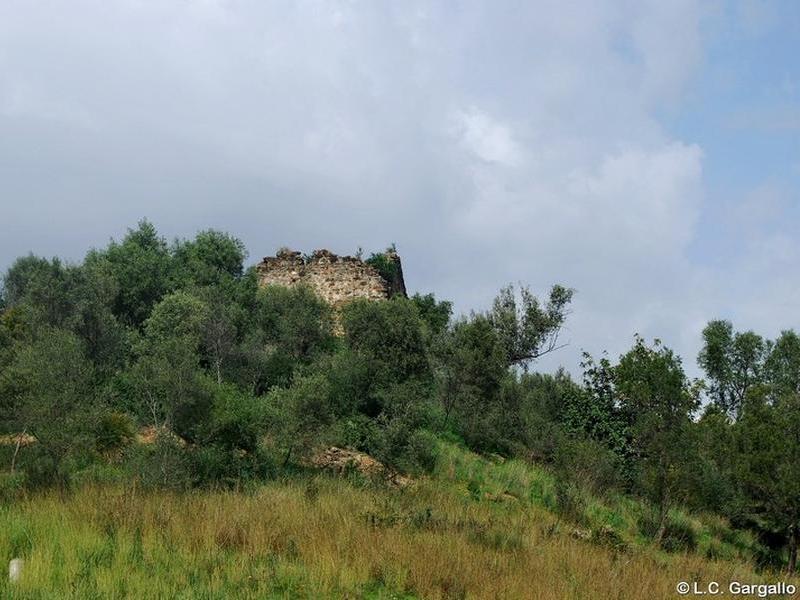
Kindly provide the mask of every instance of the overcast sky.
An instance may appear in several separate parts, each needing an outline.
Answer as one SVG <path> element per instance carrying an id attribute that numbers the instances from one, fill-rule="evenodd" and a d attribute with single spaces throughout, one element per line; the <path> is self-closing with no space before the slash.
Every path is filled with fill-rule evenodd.
<path id="1" fill-rule="evenodd" d="M 578 290 L 564 340 L 571 344 L 540 367 L 564 365 L 575 372 L 581 349 L 617 355 L 629 347 L 634 333 L 659 337 L 683 355 L 693 375 L 702 325 L 719 316 L 772 337 L 782 328 L 800 328 L 800 3 L 673 1 L 572 2 L 176 1 L 60 1 L 0 0 L 0 270 L 27 252 L 76 260 L 146 217 L 169 239 L 213 226 L 242 238 L 254 262 L 283 245 L 306 251 L 323 246 L 339 253 L 378 250 L 395 241 L 403 260 L 408 288 L 454 300 L 458 311 L 485 308 L 501 285 L 523 281 L 542 294 L 556 281 Z"/>

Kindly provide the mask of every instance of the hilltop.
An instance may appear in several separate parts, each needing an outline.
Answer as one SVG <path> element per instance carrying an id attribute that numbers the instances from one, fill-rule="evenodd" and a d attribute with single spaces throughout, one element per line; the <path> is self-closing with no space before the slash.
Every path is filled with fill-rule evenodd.
<path id="1" fill-rule="evenodd" d="M 318 250 L 307 256 L 286 249 L 250 267 L 240 240 L 215 229 L 169 243 L 147 221 L 75 264 L 31 255 L 19 258 L 3 276 L 0 305 L 0 551 L 27 564 L 18 592 L 85 596 L 174 594 L 182 585 L 200 596 L 235 594 L 461 597 L 540 597 L 580 596 L 595 588 L 639 598 L 692 575 L 765 580 L 793 576 L 800 537 L 800 336 L 788 329 L 773 341 L 719 319 L 708 322 L 698 362 L 707 380 L 687 378 L 682 358 L 658 341 L 634 336 L 631 348 L 618 358 L 585 356 L 580 381 L 565 372 L 537 373 L 538 358 L 561 349 L 560 334 L 570 314 L 573 290 L 557 283 L 540 296 L 523 285 L 500 288 L 491 306 L 454 317 L 449 301 L 406 289 L 402 265 L 394 246 L 361 259 Z"/>

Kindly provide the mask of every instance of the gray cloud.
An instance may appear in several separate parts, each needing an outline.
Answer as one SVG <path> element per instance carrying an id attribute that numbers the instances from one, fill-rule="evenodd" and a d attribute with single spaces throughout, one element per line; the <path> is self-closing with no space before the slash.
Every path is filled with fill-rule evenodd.
<path id="1" fill-rule="evenodd" d="M 578 289 L 567 337 L 572 346 L 542 366 L 577 365 L 579 350 L 622 352 L 635 330 L 670 342 L 693 363 L 698 333 L 714 304 L 706 273 L 688 257 L 704 195 L 701 147 L 670 135 L 656 115 L 679 102 L 703 58 L 699 3 L 655 1 L 602 6 L 596 2 L 482 3 L 253 2 L 207 0 L 203 2 L 6 2 L 0 5 L 0 197 L 4 219 L 0 241 L 0 267 L 27 251 L 79 259 L 88 246 L 101 245 L 145 215 L 171 238 L 213 225 L 242 237 L 255 260 L 284 244 L 304 249 L 323 247 L 345 252 L 397 243 L 405 262 L 410 288 L 456 299 L 458 310 L 484 307 L 503 283 L 523 281 L 542 293 L 555 281 Z"/>

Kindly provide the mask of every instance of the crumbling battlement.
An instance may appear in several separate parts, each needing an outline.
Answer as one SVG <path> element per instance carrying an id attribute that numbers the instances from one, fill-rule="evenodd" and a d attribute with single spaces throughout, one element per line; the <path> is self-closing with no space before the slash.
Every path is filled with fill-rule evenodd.
<path id="1" fill-rule="evenodd" d="M 260 286 L 277 285 L 289 287 L 300 284 L 307 284 L 322 298 L 336 308 L 350 300 L 361 298 L 380 300 L 389 298 L 397 294 L 406 295 L 399 256 L 390 250 L 384 255 L 392 268 L 392 275 L 390 279 L 385 278 L 372 266 L 359 258 L 350 256 L 338 256 L 325 249 L 316 250 L 310 257 L 305 257 L 299 252 L 283 249 L 274 257 L 265 257 L 257 267 Z"/>

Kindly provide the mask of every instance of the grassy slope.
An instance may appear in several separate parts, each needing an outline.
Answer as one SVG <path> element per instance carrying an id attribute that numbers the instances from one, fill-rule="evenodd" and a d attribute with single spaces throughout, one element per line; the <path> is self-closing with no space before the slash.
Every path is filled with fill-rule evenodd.
<path id="1" fill-rule="evenodd" d="M 677 581 L 770 581 L 778 576 L 756 575 L 746 561 L 750 540 L 731 534 L 719 520 L 672 515 L 696 531 L 697 552 L 669 554 L 650 548 L 636 526 L 643 506 L 626 498 L 583 502 L 578 524 L 555 517 L 555 483 L 545 471 L 513 460 L 498 465 L 448 445 L 435 475 L 406 490 L 393 490 L 319 475 L 261 486 L 249 493 L 129 493 L 113 486 L 86 487 L 65 498 L 51 494 L 0 507 L 0 560 L 22 555 L 27 562 L 22 581 L 12 587 L 0 576 L 0 597 L 19 598 L 156 598 L 341 597 L 362 598 L 672 598 Z M 595 533 L 592 539 L 576 539 L 590 531 Z M 709 560 L 706 555 L 727 558 Z"/>

